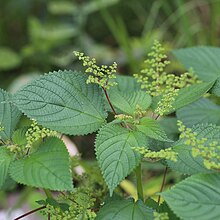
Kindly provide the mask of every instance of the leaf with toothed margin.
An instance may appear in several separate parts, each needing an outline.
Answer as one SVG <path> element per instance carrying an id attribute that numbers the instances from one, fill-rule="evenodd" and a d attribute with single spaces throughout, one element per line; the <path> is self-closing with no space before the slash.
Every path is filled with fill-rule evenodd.
<path id="1" fill-rule="evenodd" d="M 7 148 L 8 147 L 2 146 L 0 148 L 0 190 L 1 188 L 5 182 L 8 175 L 8 172 L 10 164 L 13 160 L 13 154 L 11 154 Z"/>
<path id="2" fill-rule="evenodd" d="M 220 181 L 220 173 L 214 174 L 202 174 L 194 175 L 190 177 L 179 183 L 169 190 L 165 192 L 161 193 L 162 196 L 177 216 L 184 220 L 190 220 L 188 219 L 199 220 L 215 220 L 220 219 L 220 187 L 219 189 Z"/>
<path id="3" fill-rule="evenodd" d="M 167 142 L 174 142 L 168 138 L 165 132 L 158 122 L 151 118 L 145 117 L 141 119 L 140 118 L 140 123 L 137 125 L 136 126 L 139 131 L 143 133 L 147 136 L 154 139 Z"/>
<path id="4" fill-rule="evenodd" d="M 15 161 L 11 163 L 9 172 L 11 176 L 16 182 L 24 184 L 29 186 L 46 188 L 46 189 L 62 191 L 63 190 L 72 190 L 73 188 L 72 181 L 72 177 L 70 169 L 70 161 L 68 152 L 66 147 L 62 140 L 56 137 L 49 137 L 40 145 L 38 150 L 25 158 Z"/>
<path id="5" fill-rule="evenodd" d="M 45 127 L 67 134 L 76 135 L 82 135 L 94 132 L 100 128 L 105 122 L 107 115 L 104 109 L 103 99 L 103 95 L 98 85 L 92 84 L 86 84 L 87 77 L 80 72 L 66 71 L 60 71 L 47 74 L 32 82 L 16 93 L 13 99 L 14 103 L 29 117 L 36 120 L 40 124 Z"/>
<path id="6" fill-rule="evenodd" d="M 141 160 L 141 155 L 133 150 L 132 151 L 132 147 L 141 147 L 146 146 L 146 137 L 140 132 L 136 131 L 132 131 L 121 126 L 117 125 L 108 124 L 100 129 L 96 139 L 95 147 L 97 159 L 105 180 L 107 184 L 110 191 L 110 195 L 112 195 L 113 191 L 118 184 L 129 174 L 133 171 L 135 167 L 137 167 Z"/>
<path id="7" fill-rule="evenodd" d="M 198 155 L 197 157 L 193 157 L 192 154 L 192 147 L 185 144 L 185 139 L 180 139 L 180 140 L 174 143 L 172 149 L 178 154 L 177 156 L 177 160 L 176 162 L 172 161 L 167 161 L 167 165 L 173 170 L 175 170 L 184 174 L 210 173 L 215 171 L 206 168 L 204 164 L 204 159 L 202 156 Z M 216 141 L 219 146 L 220 142 L 220 126 L 218 126 L 210 124 L 204 123 L 206 124 L 198 124 L 192 128 L 192 132 L 194 132 L 198 135 L 196 135 L 197 139 L 199 139 L 206 138 L 207 140 L 204 144 L 207 148 L 211 146 L 208 145 L 214 141 Z"/>
<path id="8" fill-rule="evenodd" d="M 153 215 L 154 210 L 152 208 L 148 207 L 140 200 L 139 200 L 135 203 L 133 199 L 124 200 L 126 199 L 119 199 L 115 200 L 112 200 L 104 205 L 100 210 L 97 215 L 96 220 L 151 220 L 155 219 Z"/>
<path id="9" fill-rule="evenodd" d="M 10 102 L 11 98 L 11 94 L 1 89 L 0 90 L 0 127 L 2 127 L 5 129 L 2 131 L 0 131 L 0 136 L 3 141 L 5 141 L 11 137 L 14 130 L 20 118 L 21 114 L 21 113 L 17 107 L 15 106 Z"/>

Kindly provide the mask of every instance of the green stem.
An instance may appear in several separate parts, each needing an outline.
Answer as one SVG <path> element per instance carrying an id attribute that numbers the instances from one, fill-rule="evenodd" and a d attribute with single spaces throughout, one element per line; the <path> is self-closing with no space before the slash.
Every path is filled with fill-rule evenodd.
<path id="1" fill-rule="evenodd" d="M 140 165 L 136 168 L 135 173 L 136 173 L 137 189 L 138 199 L 142 200 L 143 202 L 144 200 L 144 196 L 142 182 L 142 175 L 141 162 Z"/>
<path id="2" fill-rule="evenodd" d="M 49 198 L 53 198 L 52 193 L 51 194 L 50 190 L 46 189 L 43 189 L 43 190 L 45 193 L 48 199 Z"/>

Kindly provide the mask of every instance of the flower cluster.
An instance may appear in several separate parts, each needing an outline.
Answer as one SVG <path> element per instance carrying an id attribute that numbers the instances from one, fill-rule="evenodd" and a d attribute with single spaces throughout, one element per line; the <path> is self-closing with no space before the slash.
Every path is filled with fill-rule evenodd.
<path id="1" fill-rule="evenodd" d="M 42 214 L 47 215 L 48 211 L 50 213 L 51 219 L 52 220 L 74 220 L 83 219 L 94 220 L 96 216 L 96 213 L 90 208 L 94 206 L 95 199 L 94 201 L 94 199 L 89 196 L 91 196 L 89 192 L 83 192 L 76 190 L 76 192 L 73 192 L 69 194 L 71 195 L 66 195 L 60 196 L 59 200 L 69 200 L 68 209 L 64 210 L 63 210 L 61 206 L 55 206 L 48 204 L 46 210 L 43 211 Z"/>
<path id="2" fill-rule="evenodd" d="M 90 74 L 92 74 L 88 76 L 87 83 L 93 83 L 97 84 L 106 89 L 108 89 L 112 86 L 117 85 L 117 83 L 109 79 L 115 79 L 116 77 L 115 72 L 116 74 L 117 65 L 118 64 L 114 62 L 113 64 L 109 66 L 105 65 L 98 66 L 95 59 L 85 55 L 82 53 L 75 51 L 74 54 L 78 59 L 82 61 L 83 64 L 86 68 L 85 72 Z"/>
<path id="3" fill-rule="evenodd" d="M 164 52 L 165 49 L 162 46 L 158 41 L 155 41 L 151 51 L 148 55 L 149 59 L 145 60 L 146 67 L 138 74 L 134 74 L 134 76 L 137 80 L 137 81 L 141 83 L 141 88 L 146 89 L 149 94 L 153 96 L 162 96 L 158 104 L 158 108 L 156 110 L 156 114 L 163 115 L 169 112 L 172 108 L 172 104 L 177 96 L 179 89 L 198 82 L 197 79 L 192 72 L 181 74 L 183 75 L 179 76 L 172 74 L 167 74 L 165 71 L 166 66 L 171 63 L 167 59 L 167 57 Z"/>
<path id="4" fill-rule="evenodd" d="M 177 125 L 178 125 L 180 133 L 181 131 L 180 137 L 181 139 L 185 139 L 185 144 L 191 146 L 192 148 L 192 156 L 195 157 L 199 156 L 203 158 L 204 162 L 203 160 L 204 166 L 208 169 L 213 169 L 220 170 L 220 146 L 219 146 L 217 141 L 215 141 L 209 142 L 207 138 L 198 139 L 197 137 L 197 133 L 196 132 L 192 132 L 192 129 L 188 128 L 185 127 L 181 121 L 178 121 Z"/>
<path id="5" fill-rule="evenodd" d="M 152 160 L 152 159 L 154 160 L 158 160 L 163 159 L 170 160 L 176 162 L 177 160 L 177 153 L 175 152 L 170 148 L 162 149 L 159 151 L 152 151 L 148 149 L 147 149 L 144 147 L 133 147 L 132 149 L 138 152 L 144 156 L 142 157 Z"/>
<path id="6" fill-rule="evenodd" d="M 156 212 L 153 213 L 154 217 L 154 220 L 169 220 L 169 217 L 167 212 L 160 213 Z"/>
<path id="7" fill-rule="evenodd" d="M 27 131 L 25 135 L 26 137 L 27 142 L 27 146 L 25 147 L 30 148 L 33 144 L 33 143 L 40 139 L 51 136 L 56 136 L 59 134 L 55 131 L 53 131 L 49 129 L 45 128 L 39 126 L 35 120 L 33 120 L 33 121 L 30 128 Z"/>

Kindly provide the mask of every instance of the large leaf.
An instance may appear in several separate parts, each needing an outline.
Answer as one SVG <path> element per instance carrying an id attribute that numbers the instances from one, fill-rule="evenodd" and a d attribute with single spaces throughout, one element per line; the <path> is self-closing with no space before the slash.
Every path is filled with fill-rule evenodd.
<path id="1" fill-rule="evenodd" d="M 145 134 L 147 136 L 154 139 L 162 141 L 173 142 L 167 136 L 165 132 L 161 127 L 159 123 L 155 120 L 151 118 L 149 118 L 145 117 L 141 119 L 139 124 L 136 126 L 138 130 Z"/>
<path id="2" fill-rule="evenodd" d="M 139 164 L 141 159 L 141 155 L 131 149 L 133 147 L 146 146 L 146 140 L 145 136 L 141 133 L 136 131 L 131 131 L 119 125 L 112 125 L 110 124 L 103 127 L 98 133 L 95 145 L 96 151 L 97 159 L 105 180 L 108 186 L 110 191 L 110 195 L 112 195 L 113 191 L 118 184 Z"/>
<path id="3" fill-rule="evenodd" d="M 182 49 L 174 50 L 173 53 L 182 64 L 183 64 L 188 70 L 191 66 L 200 79 L 207 82 L 215 80 L 219 75 L 220 77 L 220 61 L 219 63 L 220 57 L 220 48 L 211 47 L 205 46 L 195 47 Z"/>
<path id="4" fill-rule="evenodd" d="M 171 208 L 181 219 L 186 220 L 192 219 L 195 220 L 216 220 L 220 218 L 220 187 L 219 189 L 220 181 L 220 174 L 202 174 L 198 175 L 192 176 L 183 181 L 176 185 L 168 191 L 161 194 L 162 196 Z"/>
<path id="5" fill-rule="evenodd" d="M 27 157 L 23 159 L 18 160 L 12 163 L 10 167 L 10 175 L 15 181 L 29 186 L 46 188 L 52 190 L 60 190 L 58 191 L 67 190 L 73 190 L 72 182 L 72 178 L 70 168 L 70 164 L 69 155 L 65 145 L 59 138 L 55 137 L 50 137 L 43 142 L 40 146 L 38 150 Z"/>
<path id="6" fill-rule="evenodd" d="M 13 159 L 13 155 L 9 153 L 6 147 L 0 147 L 0 190 L 5 181 L 8 175 L 8 171 L 10 164 L 11 163 Z"/>
<path id="7" fill-rule="evenodd" d="M 16 106 L 14 106 L 11 102 L 10 104 L 11 95 L 7 92 L 3 90 L 0 89 L 0 126 L 5 128 L 4 129 L 3 131 L 0 131 L 0 136 L 4 141 L 8 139 L 12 136 L 13 131 L 15 128 L 20 118 L 21 114 L 21 113 Z"/>
<path id="8" fill-rule="evenodd" d="M 49 128 L 63 133 L 75 135 L 81 135 L 96 131 L 99 127 L 105 123 L 106 113 L 104 110 L 102 95 L 101 91 L 98 85 L 91 84 L 87 85 L 86 82 L 86 76 L 80 73 L 69 71 L 58 71 L 43 76 L 27 85 L 14 96 L 14 103 L 29 117 L 37 120 L 39 124 Z"/>
<path id="9" fill-rule="evenodd" d="M 132 198 L 127 200 L 113 200 L 106 204 L 101 209 L 97 215 L 96 220 L 152 220 L 154 219 L 153 214 L 153 209 L 150 209 L 152 208 L 146 206 L 143 202 L 139 200 L 135 203 Z"/>
<path id="10" fill-rule="evenodd" d="M 147 94 L 147 93 L 143 91 L 139 91 L 128 93 L 120 92 L 116 89 L 110 92 L 110 99 L 113 105 L 114 106 L 118 109 L 123 112 L 131 115 L 134 114 L 135 111 L 138 105 L 142 110 L 146 110 L 151 104 L 151 96 Z"/>
<path id="11" fill-rule="evenodd" d="M 196 101 L 200 98 L 207 92 L 208 92 L 213 85 L 214 83 L 214 81 L 207 83 L 202 83 L 189 86 L 179 90 L 179 91 L 178 95 L 173 104 L 173 108 L 176 110 L 189 104 Z"/>
<path id="12" fill-rule="evenodd" d="M 192 147 L 184 144 L 185 140 L 181 138 L 181 140 L 176 142 L 174 145 L 173 150 L 178 153 L 177 160 L 177 162 L 169 161 L 167 161 L 167 165 L 172 169 L 180 172 L 186 174 L 207 173 L 211 172 L 213 171 L 208 169 L 204 166 L 203 162 L 204 160 L 201 156 L 193 157 L 192 154 Z M 219 145 L 220 143 L 220 128 L 219 126 L 204 124 L 198 124 L 198 125 L 192 128 L 192 131 L 197 133 L 197 137 L 198 139 L 207 138 L 207 140 L 204 144 L 208 147 L 208 146 L 211 142 L 216 141 Z"/>
<path id="13" fill-rule="evenodd" d="M 177 113 L 177 118 L 183 122 L 187 127 L 191 127 L 194 125 L 201 123 L 207 123 L 220 124 L 220 107 L 208 99 L 204 98 L 203 98 L 199 100 L 178 110 L 177 109 L 176 115 Z"/>

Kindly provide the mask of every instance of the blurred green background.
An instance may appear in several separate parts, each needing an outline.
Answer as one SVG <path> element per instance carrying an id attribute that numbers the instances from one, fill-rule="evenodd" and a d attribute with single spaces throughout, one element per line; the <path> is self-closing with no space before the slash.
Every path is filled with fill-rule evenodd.
<path id="1" fill-rule="evenodd" d="M 208 45 L 219 46 L 220 22 L 220 0 L 125 0 L 0 0 L 0 87 L 5 89 L 9 87 L 15 87 L 17 83 L 11 84 L 15 79 L 22 75 L 25 75 L 17 82 L 19 85 L 29 79 L 31 75 L 47 72 L 60 69 L 79 69 L 78 64 L 74 62 L 73 50 L 78 50 L 97 58 L 98 62 L 109 64 L 116 60 L 119 65 L 119 72 L 125 74 L 132 74 L 138 71 L 154 39 L 156 39 L 166 42 L 167 49 L 200 45 Z"/>
<path id="2" fill-rule="evenodd" d="M 162 42 L 167 50 L 175 48 L 203 45 L 220 46 L 220 0 L 0 0 L 0 87 L 9 91 L 13 92 L 37 75 L 61 69 L 83 69 L 72 54 L 74 50 L 83 52 L 97 59 L 98 63 L 105 64 L 112 64 L 115 60 L 118 64 L 118 73 L 129 75 L 138 72 L 141 68 L 142 63 L 151 47 L 154 40 L 157 39 Z M 22 189 L 18 188 L 13 192 L 13 205 L 9 205 L 10 195 L 0 191 L 0 209 L 10 207 L 16 208 L 28 203 L 29 207 L 23 210 L 36 207 L 35 200 L 41 199 L 42 194 L 27 187 Z M 147 164 L 145 170 L 145 195 L 152 195 L 159 190 L 162 179 L 163 167 L 158 164 Z M 84 158 L 94 157 L 93 150 L 94 134 L 87 137 L 77 137 L 73 139 Z M 120 184 L 124 191 L 131 195 L 135 193 L 135 188 L 130 181 Z M 173 174 L 167 177 L 170 185 L 180 177 Z M 181 71 L 181 67 L 173 61 L 170 71 Z"/>

